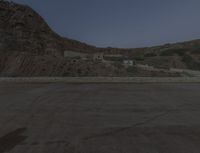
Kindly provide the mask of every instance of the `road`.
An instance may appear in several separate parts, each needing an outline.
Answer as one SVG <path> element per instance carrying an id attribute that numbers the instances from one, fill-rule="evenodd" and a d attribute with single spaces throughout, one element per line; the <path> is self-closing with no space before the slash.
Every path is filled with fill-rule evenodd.
<path id="1" fill-rule="evenodd" d="M 105 84 L 80 84 L 58 83 L 0 83 L 0 153 L 97 153 L 200 153 L 200 118 L 200 84 L 190 83 L 145 83 L 141 84 L 133 83 L 113 84 L 115 83 Z"/>

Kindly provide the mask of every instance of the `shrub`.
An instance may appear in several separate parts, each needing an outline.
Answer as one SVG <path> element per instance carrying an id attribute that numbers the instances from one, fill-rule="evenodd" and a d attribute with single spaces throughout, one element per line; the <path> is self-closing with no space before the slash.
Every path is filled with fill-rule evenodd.
<path id="1" fill-rule="evenodd" d="M 184 55 L 182 59 L 183 62 L 187 64 L 191 63 L 193 60 L 193 59 L 190 55 L 186 54 L 188 55 Z"/>
<path id="2" fill-rule="evenodd" d="M 154 53 L 153 53 L 148 53 L 143 56 L 148 57 L 154 57 L 158 55 Z"/>
<path id="3" fill-rule="evenodd" d="M 191 52 L 194 54 L 200 54 L 200 49 L 193 49 Z"/>
<path id="4" fill-rule="evenodd" d="M 186 64 L 189 69 L 198 70 L 200 70 L 200 62 L 195 61 L 190 55 L 184 55 L 182 59 L 182 61 Z"/>
<path id="5" fill-rule="evenodd" d="M 161 52 L 160 56 L 172 56 L 176 54 L 180 56 L 184 56 L 187 50 L 185 49 L 168 49 L 166 50 L 162 52 Z"/>
<path id="6" fill-rule="evenodd" d="M 144 61 L 144 56 L 137 56 L 133 58 L 134 60 L 139 61 Z"/>
<path id="7" fill-rule="evenodd" d="M 123 64 L 119 62 L 116 62 L 112 64 L 114 65 L 114 66 L 119 69 L 123 68 Z"/>
<path id="8" fill-rule="evenodd" d="M 138 71 L 137 68 L 137 67 L 132 66 L 127 68 L 127 72 L 132 73 L 136 73 Z"/>

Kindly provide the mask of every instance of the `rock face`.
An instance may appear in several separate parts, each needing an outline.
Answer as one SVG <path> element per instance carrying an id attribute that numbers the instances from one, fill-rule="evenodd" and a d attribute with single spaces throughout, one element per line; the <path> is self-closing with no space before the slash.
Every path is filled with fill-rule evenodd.
<path id="1" fill-rule="evenodd" d="M 51 30 L 47 24 L 42 17 L 29 7 L 30 6 L 21 5 L 11 2 L 1 0 L 0 3 L 0 51 L 9 51 L 13 52 L 15 51 L 19 52 L 24 52 L 37 55 L 49 55 L 62 56 L 64 50 L 68 49 L 77 50 L 95 50 L 95 47 L 84 44 L 77 41 L 64 38 L 61 37 Z"/>
<path id="2" fill-rule="evenodd" d="M 17 51 L 18 52 L 25 52 L 38 55 L 51 54 L 56 56 L 60 56 L 62 53 L 62 46 L 59 42 L 60 37 L 54 33 L 39 15 L 30 8 L 31 7 L 16 4 L 11 2 L 1 1 L 0 2 L 0 38 L 1 36 L 0 43 L 0 50 L 11 52 Z"/>
<path id="3" fill-rule="evenodd" d="M 63 51 L 68 49 L 73 50 L 85 51 L 89 52 L 96 51 L 96 48 L 92 46 L 73 40 L 61 37 L 51 30 L 50 28 L 40 15 L 38 14 L 28 6 L 16 4 L 16 3 L 0 0 L 0 76 L 63 76 L 65 75 L 74 76 L 86 74 L 93 75 L 98 75 L 101 71 L 101 66 L 97 65 L 98 69 L 94 68 L 90 68 L 90 71 L 86 71 L 88 63 L 69 64 L 72 62 L 63 58 Z M 106 75 L 106 70 L 109 72 L 113 72 L 106 69 L 101 73 Z M 88 67 L 94 67 L 93 65 Z"/>

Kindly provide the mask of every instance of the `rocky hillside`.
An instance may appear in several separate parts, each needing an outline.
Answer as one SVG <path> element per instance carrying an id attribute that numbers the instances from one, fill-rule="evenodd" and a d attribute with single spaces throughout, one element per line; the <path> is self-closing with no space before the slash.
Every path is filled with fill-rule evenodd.
<path id="1" fill-rule="evenodd" d="M 59 36 L 53 31 L 51 29 L 41 16 L 28 6 L 18 4 L 4 0 L 0 0 L 0 76 L 130 76 L 129 70 L 124 68 L 97 62 L 87 61 L 79 61 L 75 63 L 68 59 L 63 58 L 63 54 L 65 50 L 71 50 L 91 53 L 98 52 L 117 54 L 121 54 L 135 61 L 140 64 L 147 64 L 156 67 L 164 68 L 168 69 L 172 67 L 175 68 L 184 68 L 200 70 L 200 40 L 197 40 L 189 42 L 173 44 L 167 44 L 163 46 L 159 46 L 146 48 L 131 49 L 109 48 L 98 48 L 84 43 Z M 134 69 L 134 73 L 132 69 L 131 76 L 168 76 L 172 74 L 148 72 Z"/>
<path id="2" fill-rule="evenodd" d="M 20 52 L 24 52 L 33 54 L 38 55 L 49 55 L 62 56 L 63 50 L 68 49 L 77 50 L 79 49 L 84 51 L 89 50 L 94 50 L 95 47 L 87 45 L 83 43 L 77 41 L 64 38 L 61 37 L 51 30 L 47 24 L 39 14 L 38 14 L 28 6 L 21 5 L 11 2 L 9 2 L 2 0 L 0 2 L 0 38 L 1 36 L 0 43 L 0 51 L 4 51 L 13 52 L 15 51 Z"/>
<path id="3" fill-rule="evenodd" d="M 151 65 L 155 67 L 168 69 L 171 68 L 189 69 L 196 70 L 200 70 L 200 40 L 192 40 L 194 41 L 190 41 L 181 43 L 170 44 L 166 44 L 162 46 L 158 46 L 147 48 L 138 49 L 134 49 L 131 51 L 127 53 L 129 57 L 136 60 L 138 63 Z"/>
<path id="4" fill-rule="evenodd" d="M 98 63 L 93 66 L 91 63 L 76 63 L 72 64 L 72 62 L 63 58 L 63 50 L 75 50 L 86 52 L 95 52 L 98 48 L 77 41 L 61 37 L 51 30 L 43 18 L 28 6 L 16 4 L 17 3 L 9 2 L 4 0 L 0 0 L 0 76 L 65 76 L 94 75 L 111 75 L 115 72 L 113 67 L 106 67 Z"/>
<path id="5" fill-rule="evenodd" d="M 112 54 L 121 54 L 128 57 L 133 60 L 137 62 L 135 63 L 141 64 L 145 64 L 156 67 L 157 68 L 162 68 L 166 69 L 173 68 L 185 69 L 200 70 L 200 40 L 194 40 L 192 41 L 183 42 L 181 43 L 167 44 L 160 46 L 149 47 L 143 48 L 139 48 L 131 49 L 133 48 L 128 49 L 118 48 L 101 48 L 100 50 L 107 53 Z"/>

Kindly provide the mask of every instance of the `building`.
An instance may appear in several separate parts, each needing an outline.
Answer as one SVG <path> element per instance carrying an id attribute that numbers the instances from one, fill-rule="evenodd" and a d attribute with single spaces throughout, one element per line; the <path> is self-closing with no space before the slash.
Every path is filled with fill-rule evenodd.
<path id="1" fill-rule="evenodd" d="M 104 54 L 102 53 L 94 53 L 93 56 L 93 60 L 96 61 L 103 61 L 104 59 Z"/>
<path id="2" fill-rule="evenodd" d="M 125 59 L 127 60 L 123 60 L 123 64 L 126 68 L 127 67 L 135 65 L 134 61 L 133 60 Z"/>
<path id="3" fill-rule="evenodd" d="M 101 63 L 104 59 L 104 54 L 102 53 L 84 53 L 75 51 L 71 51 L 67 50 L 68 51 L 64 51 L 64 56 L 65 58 L 76 59 L 86 60 L 101 61 Z"/>

